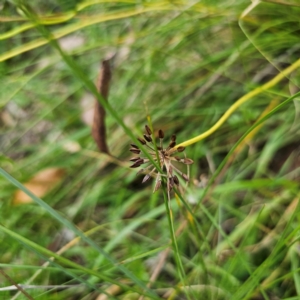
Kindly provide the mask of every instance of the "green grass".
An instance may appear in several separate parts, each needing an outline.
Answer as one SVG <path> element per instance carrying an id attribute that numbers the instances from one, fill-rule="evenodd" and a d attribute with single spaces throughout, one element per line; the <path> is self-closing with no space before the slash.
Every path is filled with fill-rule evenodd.
<path id="1" fill-rule="evenodd" d="M 8 291 L 4 288 L 13 285 L 8 278 L 19 284 L 33 285 L 31 289 L 23 287 L 33 299 L 96 299 L 101 293 L 111 299 L 163 299 L 296 299 L 300 298 L 299 231 L 299 97 L 299 18 L 300 8 L 296 1 L 269 2 L 229 1 L 94 1 L 31 1 L 8 1 L 0 7 L 0 73 L 1 79 L 0 102 L 0 269 L 0 299 L 29 299 L 17 290 Z M 186 146 L 186 155 L 193 160 L 188 187 L 176 197 L 171 193 L 170 204 L 165 189 L 153 194 L 154 180 L 141 184 L 142 176 L 136 176 L 136 169 L 129 169 L 129 145 L 144 133 L 144 125 L 148 123 L 149 116 L 155 132 L 163 128 L 167 140 L 176 132 L 178 142 Z M 105 105 L 108 143 L 110 151 L 116 160 L 98 152 L 89 127 L 82 119 L 83 111 L 82 101 L 88 94 Z M 52 167 L 65 169 L 61 182 L 41 199 L 28 191 L 23 185 L 40 171 Z M 103 101 L 94 84 L 98 74 L 101 60 L 115 53 L 108 105 Z M 31 195 L 32 203 L 13 206 L 14 193 L 18 188 Z M 79 39 L 79 45 L 72 49 L 64 48 L 58 38 Z M 150 279 L 160 262 L 162 267 L 149 288 Z M 76 146 L 72 152 L 68 150 L 70 145 Z M 117 291 L 110 295 L 113 286 Z"/>

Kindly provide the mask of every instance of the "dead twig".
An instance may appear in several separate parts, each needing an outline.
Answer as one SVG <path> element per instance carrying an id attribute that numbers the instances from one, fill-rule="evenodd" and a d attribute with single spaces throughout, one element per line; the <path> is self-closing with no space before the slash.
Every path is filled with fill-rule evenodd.
<path id="1" fill-rule="evenodd" d="M 18 284 L 8 275 L 1 269 L 0 268 L 0 273 L 12 284 L 17 288 L 15 289 L 18 289 L 20 293 L 22 293 L 27 299 L 34 300 L 22 287 Z"/>
<path id="2" fill-rule="evenodd" d="M 105 113 L 105 109 L 96 98 L 95 104 L 94 115 L 92 130 L 92 135 L 100 151 L 101 152 L 109 154 L 108 145 L 107 147 L 106 138 Z M 109 90 L 109 86 L 111 78 L 110 59 L 102 60 L 102 63 L 99 76 L 96 84 L 98 92 L 102 95 L 103 99 L 107 101 L 108 97 Z"/>

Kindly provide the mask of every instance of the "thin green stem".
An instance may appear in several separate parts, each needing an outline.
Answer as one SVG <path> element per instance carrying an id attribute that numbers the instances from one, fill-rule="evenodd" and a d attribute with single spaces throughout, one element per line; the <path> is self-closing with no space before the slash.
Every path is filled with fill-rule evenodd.
<path id="1" fill-rule="evenodd" d="M 165 180 L 163 180 L 162 184 L 162 188 L 166 209 L 168 220 L 170 232 L 173 248 L 174 253 L 180 279 L 183 287 L 186 287 L 185 280 L 184 278 L 186 277 L 184 269 L 180 255 L 176 238 L 175 233 L 173 220 L 171 207 L 170 202 L 171 204 L 170 200 L 167 195 L 166 191 Z M 188 292 L 186 292 L 188 299 L 190 299 Z"/>

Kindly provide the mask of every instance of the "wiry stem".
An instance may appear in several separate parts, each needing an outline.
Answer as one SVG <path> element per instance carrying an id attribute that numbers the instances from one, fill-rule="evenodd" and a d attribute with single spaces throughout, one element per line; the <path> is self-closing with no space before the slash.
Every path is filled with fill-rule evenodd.
<path id="1" fill-rule="evenodd" d="M 291 65 L 282 71 L 276 76 L 271 80 L 266 83 L 260 87 L 258 87 L 243 96 L 233 103 L 220 119 L 209 129 L 203 133 L 193 138 L 178 144 L 175 148 L 182 147 L 180 146 L 186 147 L 191 145 L 204 139 L 212 134 L 221 127 L 224 123 L 233 113 L 235 111 L 243 104 L 255 96 L 260 94 L 274 86 L 286 77 L 295 70 L 300 67 L 300 59 L 299 59 Z"/>

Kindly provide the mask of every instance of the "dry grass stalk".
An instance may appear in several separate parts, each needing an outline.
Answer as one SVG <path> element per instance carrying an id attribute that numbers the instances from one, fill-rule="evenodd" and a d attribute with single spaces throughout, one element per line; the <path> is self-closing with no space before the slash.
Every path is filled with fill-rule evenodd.
<path id="1" fill-rule="evenodd" d="M 104 108 L 96 98 L 95 104 L 94 115 L 92 130 L 92 135 L 100 151 L 101 152 L 109 154 L 109 151 L 106 140 L 105 112 Z M 108 97 L 109 90 L 109 86 L 111 78 L 110 59 L 106 59 L 108 60 L 103 60 L 98 80 L 97 81 L 97 89 L 104 99 L 107 101 Z"/>

